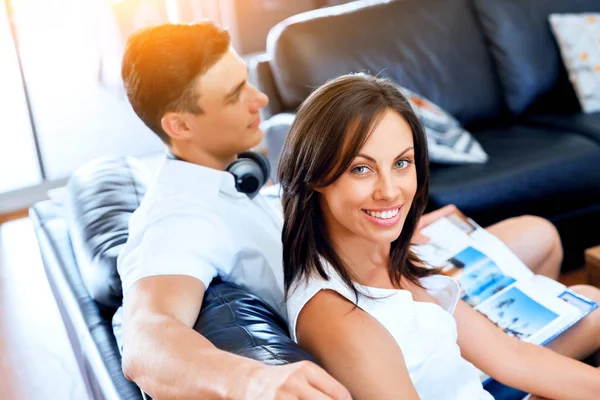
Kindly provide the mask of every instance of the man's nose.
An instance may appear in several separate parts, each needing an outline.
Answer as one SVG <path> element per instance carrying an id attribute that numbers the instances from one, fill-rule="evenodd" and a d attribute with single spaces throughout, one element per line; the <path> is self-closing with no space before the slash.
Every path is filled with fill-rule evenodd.
<path id="1" fill-rule="evenodd" d="M 255 94 L 253 102 L 251 104 L 251 112 L 254 113 L 258 112 L 261 109 L 267 105 L 269 101 L 268 96 L 259 90 L 257 88 L 253 87 Z"/>

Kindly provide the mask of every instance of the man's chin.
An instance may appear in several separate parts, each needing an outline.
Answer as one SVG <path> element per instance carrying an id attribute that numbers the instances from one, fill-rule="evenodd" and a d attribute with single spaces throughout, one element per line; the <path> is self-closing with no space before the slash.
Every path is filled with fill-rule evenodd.
<path id="1" fill-rule="evenodd" d="M 259 128 L 255 129 L 251 131 L 249 139 L 247 142 L 247 147 L 245 151 L 261 151 L 266 150 L 266 146 L 263 142 L 263 131 Z"/>

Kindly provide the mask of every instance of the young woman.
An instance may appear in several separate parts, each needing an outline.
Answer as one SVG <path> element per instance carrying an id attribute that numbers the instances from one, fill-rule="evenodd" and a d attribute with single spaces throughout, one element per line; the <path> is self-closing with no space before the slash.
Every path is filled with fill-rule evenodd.
<path id="1" fill-rule="evenodd" d="M 454 280 L 423 267 L 408 247 L 426 203 L 428 194 L 428 159 L 424 130 L 406 100 L 393 84 L 385 80 L 360 74 L 340 77 L 317 89 L 302 105 L 284 147 L 279 168 L 279 178 L 283 188 L 284 228 L 283 233 L 285 286 L 288 298 L 288 316 L 292 337 L 316 357 L 320 364 L 349 389 L 355 399 L 445 399 L 466 400 L 493 399 L 480 384 L 477 368 L 503 383 L 548 398 L 581 400 L 598 398 L 600 394 L 600 370 L 560 355 L 548 349 L 523 342 L 507 335 L 459 299 L 459 288 Z"/>

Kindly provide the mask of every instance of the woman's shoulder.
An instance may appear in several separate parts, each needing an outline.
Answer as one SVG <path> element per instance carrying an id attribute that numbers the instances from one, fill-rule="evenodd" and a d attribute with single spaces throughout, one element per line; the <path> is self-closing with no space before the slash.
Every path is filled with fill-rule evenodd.
<path id="1" fill-rule="evenodd" d="M 347 286 L 340 274 L 336 270 L 328 261 L 323 258 L 320 259 L 321 267 L 325 275 L 324 277 L 317 271 L 311 271 L 308 275 L 300 277 L 291 285 L 288 297 L 288 302 L 293 298 L 298 298 L 313 297 L 318 291 L 326 289 L 332 290 L 340 293 L 345 297 L 349 297 L 349 294 L 354 293 Z"/>
<path id="2" fill-rule="evenodd" d="M 288 320 L 291 335 L 293 340 L 296 340 L 295 332 L 297 319 L 304 306 L 318 293 L 323 290 L 330 290 L 336 292 L 354 304 L 357 304 L 357 299 L 355 293 L 346 284 L 338 272 L 326 260 L 322 260 L 321 264 L 325 277 L 316 271 L 311 272 L 308 276 L 299 277 L 290 287 L 286 301 Z"/>
<path id="3" fill-rule="evenodd" d="M 451 314 L 453 314 L 460 297 L 460 288 L 458 282 L 454 279 L 445 275 L 437 274 L 420 279 L 420 282 L 424 289 L 433 297 L 434 297 L 439 305 Z"/>

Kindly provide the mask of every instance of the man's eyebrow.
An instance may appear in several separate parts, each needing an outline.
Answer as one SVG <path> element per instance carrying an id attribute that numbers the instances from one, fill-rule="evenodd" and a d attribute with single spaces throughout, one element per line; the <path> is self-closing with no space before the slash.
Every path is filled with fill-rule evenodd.
<path id="1" fill-rule="evenodd" d="M 226 94 L 225 98 L 226 100 L 234 97 L 242 90 L 245 85 L 247 81 L 248 80 L 245 80 L 240 83 L 231 91 L 227 94 Z"/>
<path id="2" fill-rule="evenodd" d="M 360 153 L 356 155 L 358 156 L 356 157 L 362 157 L 374 163 L 376 163 L 376 160 L 373 158 L 365 154 Z M 414 148 L 413 147 L 409 147 L 404 150 L 398 155 L 397 154 L 396 159 L 402 156 L 410 150 Z"/>
<path id="3" fill-rule="evenodd" d="M 247 82 L 247 78 L 248 80 L 247 76 L 243 81 L 238 84 L 234 89 L 227 94 L 226 94 L 225 98 L 226 100 L 234 97 L 241 91 Z M 248 76 L 249 71 L 248 67 L 246 67 L 246 72 Z"/>

